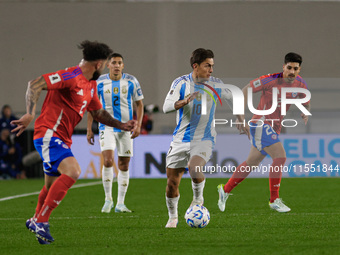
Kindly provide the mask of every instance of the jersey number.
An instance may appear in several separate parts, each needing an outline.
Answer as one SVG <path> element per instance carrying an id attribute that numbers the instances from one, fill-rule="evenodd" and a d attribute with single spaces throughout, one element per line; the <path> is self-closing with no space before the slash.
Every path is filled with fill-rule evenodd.
<path id="1" fill-rule="evenodd" d="M 273 133 L 272 127 L 268 125 L 264 126 L 264 127 L 266 130 L 266 134 L 269 135 Z"/>
<path id="2" fill-rule="evenodd" d="M 167 155 L 169 155 L 172 150 L 172 146 L 171 145 L 168 151 Z"/>
<path id="3" fill-rule="evenodd" d="M 82 115 L 83 113 L 83 111 L 87 104 L 87 103 L 86 99 L 84 102 L 83 100 L 83 104 L 80 110 L 79 114 Z"/>
<path id="4" fill-rule="evenodd" d="M 202 109 L 201 104 L 193 104 L 193 113 L 197 115 L 200 115 L 201 113 L 201 107 Z"/>
<path id="5" fill-rule="evenodd" d="M 114 101 L 113 102 L 114 106 L 118 106 L 119 104 L 118 103 L 119 97 L 118 96 L 114 96 Z"/>

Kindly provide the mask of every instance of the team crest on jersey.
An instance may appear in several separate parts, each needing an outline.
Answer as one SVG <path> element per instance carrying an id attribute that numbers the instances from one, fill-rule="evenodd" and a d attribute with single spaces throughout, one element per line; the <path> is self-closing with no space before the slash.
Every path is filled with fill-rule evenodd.
<path id="1" fill-rule="evenodd" d="M 93 98 L 94 93 L 94 89 L 92 87 L 91 92 L 91 98 Z"/>
<path id="2" fill-rule="evenodd" d="M 169 94 L 172 95 L 173 95 L 174 91 L 175 90 L 171 90 Z"/>
<path id="3" fill-rule="evenodd" d="M 198 101 L 201 101 L 202 97 L 202 94 L 198 93 L 196 97 L 197 102 Z"/>
<path id="4" fill-rule="evenodd" d="M 119 91 L 118 87 L 115 87 L 113 90 L 114 94 L 118 94 Z"/>
<path id="5" fill-rule="evenodd" d="M 277 138 L 277 135 L 276 134 L 272 134 L 271 138 L 274 140 L 278 139 Z"/>
<path id="6" fill-rule="evenodd" d="M 261 82 L 259 78 L 258 80 L 254 81 L 253 84 L 256 89 L 258 87 L 261 86 Z"/>
<path id="7" fill-rule="evenodd" d="M 61 78 L 58 73 L 54 74 L 53 74 L 49 76 L 50 83 L 53 84 L 54 84 L 61 81 Z"/>
<path id="8" fill-rule="evenodd" d="M 293 92 L 292 95 L 292 97 L 295 97 L 293 98 L 297 97 L 298 93 L 297 92 Z"/>
<path id="9" fill-rule="evenodd" d="M 125 86 L 123 87 L 122 88 L 122 93 L 125 94 L 127 93 L 127 87 Z"/>

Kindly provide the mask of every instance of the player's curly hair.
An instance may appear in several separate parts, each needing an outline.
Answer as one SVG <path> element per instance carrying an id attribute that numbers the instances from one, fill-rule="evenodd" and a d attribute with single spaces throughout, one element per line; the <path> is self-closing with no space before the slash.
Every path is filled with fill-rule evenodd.
<path id="1" fill-rule="evenodd" d="M 290 62 L 294 62 L 299 63 L 300 66 L 302 63 L 302 59 L 301 55 L 298 54 L 293 52 L 291 52 L 285 55 L 284 63 L 286 64 Z"/>
<path id="2" fill-rule="evenodd" d="M 113 53 L 112 49 L 108 46 L 106 44 L 95 41 L 92 42 L 88 40 L 85 40 L 78 45 L 78 48 L 82 50 L 83 54 L 83 59 L 87 61 L 104 60 L 108 59 L 109 55 Z"/>
<path id="3" fill-rule="evenodd" d="M 214 58 L 214 54 L 211 49 L 198 48 L 192 52 L 192 55 L 190 59 L 190 64 L 192 68 L 193 66 L 193 64 L 197 63 L 199 65 L 203 62 L 208 58 Z"/>

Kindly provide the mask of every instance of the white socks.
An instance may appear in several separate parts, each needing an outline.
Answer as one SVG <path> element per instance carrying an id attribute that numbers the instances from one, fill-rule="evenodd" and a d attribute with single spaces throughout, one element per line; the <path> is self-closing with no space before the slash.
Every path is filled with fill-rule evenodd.
<path id="1" fill-rule="evenodd" d="M 180 196 L 179 194 L 179 196 L 174 198 L 170 198 L 166 197 L 166 203 L 168 210 L 169 217 L 170 219 L 174 218 L 178 218 L 178 203 Z"/>
<path id="2" fill-rule="evenodd" d="M 103 166 L 102 171 L 102 179 L 105 195 L 105 200 L 109 200 L 112 201 L 112 190 L 113 172 L 113 167 L 107 167 Z"/>
<path id="3" fill-rule="evenodd" d="M 199 203 L 197 204 L 203 203 L 203 192 L 205 184 L 205 178 L 204 181 L 200 183 L 195 183 L 192 181 L 191 180 L 192 184 L 193 196 L 193 201 Z"/>
<path id="4" fill-rule="evenodd" d="M 118 185 L 118 192 L 117 201 L 117 205 L 120 204 L 124 204 L 125 196 L 128 188 L 129 182 L 129 170 L 125 171 L 123 171 L 119 170 L 117 179 Z"/>

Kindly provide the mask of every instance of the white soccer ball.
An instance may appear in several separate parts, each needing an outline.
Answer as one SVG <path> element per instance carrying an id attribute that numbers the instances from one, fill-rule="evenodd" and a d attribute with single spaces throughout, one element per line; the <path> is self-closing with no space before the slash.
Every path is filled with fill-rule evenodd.
<path id="1" fill-rule="evenodd" d="M 185 217 L 186 222 L 190 227 L 195 228 L 203 228 L 207 226 L 210 220 L 210 214 L 207 208 L 203 206 L 199 205 L 194 205 L 190 207 L 186 210 Z"/>

